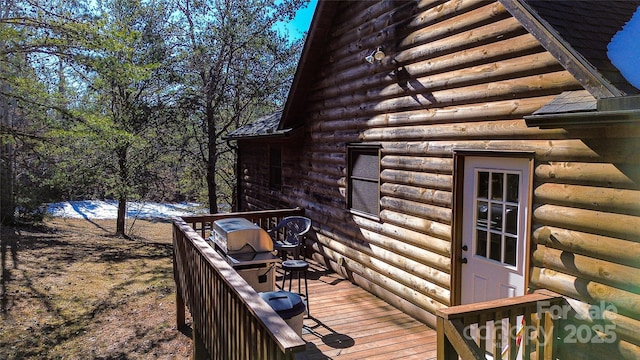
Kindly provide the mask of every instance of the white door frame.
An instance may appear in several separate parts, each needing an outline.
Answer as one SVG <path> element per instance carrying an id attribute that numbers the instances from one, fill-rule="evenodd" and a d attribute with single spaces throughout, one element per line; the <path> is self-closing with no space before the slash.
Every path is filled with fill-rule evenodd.
<path id="1" fill-rule="evenodd" d="M 470 157 L 515 158 L 524 159 L 528 160 L 529 169 L 528 174 L 529 178 L 525 179 L 525 184 L 532 186 L 533 176 L 534 154 L 527 152 L 502 152 L 480 151 L 454 151 L 454 183 L 453 206 L 452 243 L 452 248 L 451 305 L 462 305 L 462 266 L 464 266 L 462 259 L 469 255 L 470 251 L 463 253 L 462 248 L 464 223 L 463 225 L 465 186 L 465 179 L 469 176 L 474 176 L 474 174 L 465 174 L 465 160 Z M 532 192 L 530 188 L 525 191 L 528 206 L 523 210 L 527 212 L 528 218 L 522 229 L 524 236 L 524 261 L 522 262 L 524 278 L 524 289 L 528 289 L 530 264 L 531 242 Z M 473 196 L 473 194 L 469 194 L 466 196 Z"/>

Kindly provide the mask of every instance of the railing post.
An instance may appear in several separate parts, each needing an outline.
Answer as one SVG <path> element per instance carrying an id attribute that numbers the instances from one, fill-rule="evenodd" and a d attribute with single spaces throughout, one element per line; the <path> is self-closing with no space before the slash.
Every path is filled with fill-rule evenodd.
<path id="1" fill-rule="evenodd" d="M 177 290 L 176 295 L 176 325 L 178 330 L 184 329 L 186 325 L 185 316 L 186 309 L 184 300 L 181 295 Z"/>
<path id="2" fill-rule="evenodd" d="M 437 337 L 437 360 L 458 360 L 458 355 L 455 349 L 449 340 L 445 333 L 445 328 L 444 324 L 445 318 L 438 316 L 436 325 Z"/>
<path id="3" fill-rule="evenodd" d="M 518 350 L 522 350 L 522 359 L 527 360 L 534 355 L 537 360 L 547 360 L 554 359 L 558 349 L 555 333 L 557 327 L 548 310 L 540 313 L 540 302 L 544 301 L 546 306 L 559 304 L 564 301 L 563 297 L 550 291 L 538 291 L 527 295 L 510 298 L 439 309 L 436 313 L 437 317 L 437 360 L 449 360 L 458 359 L 458 353 L 464 359 L 485 359 L 487 349 L 494 354 L 494 359 L 500 359 L 504 350 L 505 330 L 507 335 L 508 353 L 508 359 L 516 359 Z M 494 342 L 485 346 L 480 328 L 489 327 L 493 329 L 490 337 Z M 468 326 L 478 326 L 477 337 L 475 341 L 467 333 Z M 524 320 L 519 332 L 514 332 L 518 327 L 517 320 L 520 315 Z M 515 338 L 517 333 L 521 337 L 519 347 Z"/>
<path id="4" fill-rule="evenodd" d="M 185 316 L 186 311 L 185 302 L 182 296 L 182 282 L 177 279 L 177 278 L 181 273 L 178 268 L 177 255 L 179 244 L 178 237 L 182 235 L 174 224 L 172 233 L 173 237 L 173 265 L 174 281 L 176 285 L 176 325 L 178 330 L 184 329 L 185 325 L 186 325 Z"/>
<path id="5" fill-rule="evenodd" d="M 200 333 L 197 326 L 193 326 L 192 334 L 193 348 L 192 356 L 192 360 L 206 360 L 211 359 L 207 352 L 206 348 L 201 338 Z"/>
<path id="6" fill-rule="evenodd" d="M 226 359 L 233 353 L 235 358 L 242 359 L 247 358 L 276 359 L 295 358 L 295 354 L 304 351 L 305 343 L 275 312 L 270 306 L 260 299 L 258 295 L 204 239 L 200 234 L 217 219 L 232 217 L 248 217 L 257 219 L 288 216 L 299 213 L 301 209 L 295 209 L 190 217 L 174 219 L 174 247 L 173 260 L 174 279 L 176 283 L 176 320 L 179 327 L 185 326 L 185 315 L 188 307 L 192 318 L 192 359 Z M 239 314 L 235 315 L 229 308 L 238 309 Z"/>

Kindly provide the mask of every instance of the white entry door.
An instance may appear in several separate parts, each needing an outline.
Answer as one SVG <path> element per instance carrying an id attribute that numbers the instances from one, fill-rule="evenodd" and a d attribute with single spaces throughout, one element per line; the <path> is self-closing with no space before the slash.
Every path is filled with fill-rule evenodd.
<path id="1" fill-rule="evenodd" d="M 463 261 L 461 273 L 461 300 L 462 304 L 506 298 L 525 294 L 525 257 L 527 245 L 527 231 L 530 172 L 530 160 L 525 158 L 475 157 L 468 156 L 465 160 L 464 181 L 462 252 Z"/>

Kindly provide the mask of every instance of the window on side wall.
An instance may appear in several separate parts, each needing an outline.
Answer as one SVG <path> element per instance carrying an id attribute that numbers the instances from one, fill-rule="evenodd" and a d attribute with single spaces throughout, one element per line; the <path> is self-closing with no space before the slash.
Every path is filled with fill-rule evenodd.
<path id="1" fill-rule="evenodd" d="M 379 200 L 380 148 L 379 146 L 363 145 L 352 145 L 348 147 L 348 191 L 347 206 L 352 211 L 373 216 L 377 218 L 379 215 Z"/>
<path id="2" fill-rule="evenodd" d="M 274 189 L 280 190 L 282 185 L 282 175 L 281 146 L 271 146 L 269 149 L 269 188 Z"/>

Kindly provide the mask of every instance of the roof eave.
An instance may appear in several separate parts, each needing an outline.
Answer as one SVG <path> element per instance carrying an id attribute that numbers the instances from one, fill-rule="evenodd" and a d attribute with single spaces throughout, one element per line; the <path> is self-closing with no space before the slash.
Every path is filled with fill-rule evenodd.
<path id="1" fill-rule="evenodd" d="M 225 136 L 221 138 L 226 141 L 237 140 L 250 140 L 261 139 L 282 138 L 289 137 L 294 130 L 290 128 L 291 129 L 279 130 L 276 132 L 268 134 L 253 134 L 249 135 L 229 136 Z"/>
<path id="2" fill-rule="evenodd" d="M 309 70 L 316 68 L 320 62 L 322 57 L 323 46 L 319 46 L 326 40 L 339 1 L 331 1 L 319 0 L 312 20 L 308 34 L 285 105 L 280 123 L 277 129 L 283 129 L 297 126 L 295 125 L 296 116 L 302 113 L 305 105 L 305 100 L 307 96 L 314 72 Z"/>

